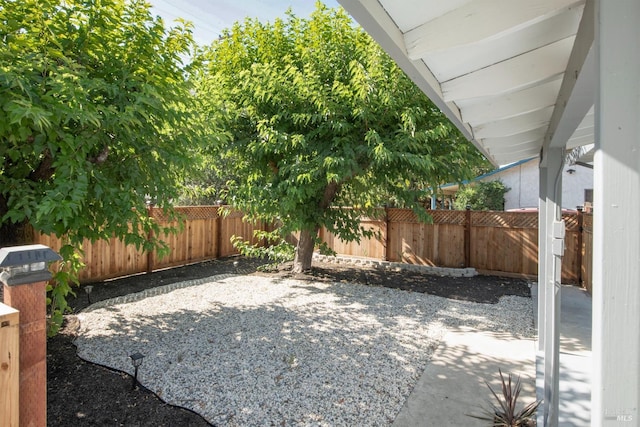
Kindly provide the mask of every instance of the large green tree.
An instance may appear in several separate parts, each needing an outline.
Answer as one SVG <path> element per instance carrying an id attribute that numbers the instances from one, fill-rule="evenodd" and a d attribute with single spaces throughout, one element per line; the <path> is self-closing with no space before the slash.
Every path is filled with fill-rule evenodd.
<path id="1" fill-rule="evenodd" d="M 210 46 L 204 54 L 205 65 L 198 92 L 207 102 L 211 113 L 221 117 L 230 139 L 213 150 L 214 155 L 233 167 L 240 178 L 229 182 L 229 200 L 253 218 L 281 221 L 283 233 L 299 232 L 293 271 L 302 271 L 310 268 L 319 228 L 324 226 L 346 240 L 358 239 L 363 231 L 357 226 L 360 215 L 375 215 L 375 209 L 387 202 L 391 196 L 422 213 L 419 201 L 422 188 L 469 178 L 471 168 L 484 161 L 479 153 L 364 31 L 355 25 L 342 9 L 328 9 L 318 2 L 315 12 L 306 20 L 288 13 L 285 19 L 266 24 L 251 19 L 235 25 Z"/>
<path id="2" fill-rule="evenodd" d="M 67 261 L 72 260 L 83 239 L 104 239 L 115 235 L 128 242 L 149 247 L 157 243 L 147 241 L 148 232 L 157 226 L 146 217 L 145 202 L 151 201 L 162 207 L 168 207 L 181 181 L 195 131 L 190 87 L 181 58 L 188 55 L 193 45 L 189 26 L 180 24 L 172 30 L 165 29 L 163 22 L 150 14 L 150 5 L 140 0 L 0 0 L 0 216 L 1 224 L 0 245 L 22 243 L 25 226 L 30 225 L 37 231 L 64 237 L 68 245 L 61 250 Z M 54 287 L 51 297 L 59 320 L 70 278 L 61 272 L 59 286 Z"/>

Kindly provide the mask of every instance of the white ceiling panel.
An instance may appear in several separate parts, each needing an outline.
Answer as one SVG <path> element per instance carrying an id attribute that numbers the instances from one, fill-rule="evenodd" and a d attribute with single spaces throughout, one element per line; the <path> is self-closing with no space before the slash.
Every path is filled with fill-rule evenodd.
<path id="1" fill-rule="evenodd" d="M 559 78 L 545 84 L 509 94 L 504 96 L 491 98 L 479 98 L 468 100 L 459 100 L 457 104 L 466 120 L 473 128 L 492 121 L 514 117 L 553 106 L 555 102 L 561 81 Z"/>
<path id="2" fill-rule="evenodd" d="M 445 101 L 482 97 L 490 97 L 517 91 L 558 79 L 566 68 L 569 53 L 573 44 L 573 36 L 543 47 L 492 65 L 441 84 Z"/>
<path id="3" fill-rule="evenodd" d="M 424 55 L 424 59 L 436 77 L 441 81 L 447 81 L 516 56 L 566 38 L 575 35 L 582 12 L 583 7 L 574 7 L 538 24 L 521 28 L 513 32 L 509 37 L 493 38 L 477 41 L 473 43 L 454 47 L 449 49 L 431 52 Z"/>
<path id="4" fill-rule="evenodd" d="M 439 16 L 405 33 L 404 38 L 408 57 L 413 60 L 421 58 L 430 52 L 447 50 L 458 47 L 474 45 L 480 42 L 503 39 L 508 41 L 512 34 L 546 20 L 578 6 L 580 2 L 575 0 L 542 0 L 535 2 L 526 2 L 510 0 L 477 0 L 466 4 L 445 14 Z M 497 15 L 501 19 L 494 19 Z"/>
<path id="5" fill-rule="evenodd" d="M 586 0 L 338 0 L 356 20 L 389 53 L 416 83 L 471 141 L 497 166 L 528 158 L 538 153 L 544 144 L 575 146 L 593 141 L 593 114 L 585 114 L 593 104 L 593 94 L 589 87 L 593 77 L 593 60 L 588 52 L 593 42 L 593 8 L 585 8 Z"/>
<path id="6" fill-rule="evenodd" d="M 446 14 L 457 9 L 473 1 L 471 0 L 453 0 L 439 1 L 407 0 L 402 1 L 394 0 L 380 0 L 380 3 L 383 7 L 394 20 L 399 29 L 404 33 L 409 31 L 417 27 L 430 20 Z M 411 10 L 411 14 L 406 12 Z"/>

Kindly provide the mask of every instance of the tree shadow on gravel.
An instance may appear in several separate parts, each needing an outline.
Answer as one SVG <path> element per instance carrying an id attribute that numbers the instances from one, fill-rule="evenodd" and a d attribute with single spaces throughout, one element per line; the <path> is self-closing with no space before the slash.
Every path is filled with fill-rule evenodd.
<path id="1" fill-rule="evenodd" d="M 129 375 L 83 361 L 77 355 L 73 341 L 76 335 L 78 323 L 75 314 L 89 305 L 88 297 L 84 290 L 88 283 L 76 290 L 76 296 L 68 300 L 74 312 L 66 316 L 64 328 L 59 335 L 48 340 L 48 384 L 47 426 L 204 426 L 211 425 L 198 415 L 187 410 L 168 405 L 151 392 L 143 388 L 131 390 L 131 379 Z M 203 278 L 221 274 L 244 274 L 322 282 L 352 282 L 430 294 L 452 299 L 486 303 L 497 303 L 502 295 L 531 296 L 526 280 L 481 276 L 470 278 L 456 278 L 435 276 L 414 271 L 400 271 L 384 270 L 367 267 L 315 263 L 311 273 L 294 275 L 283 266 L 269 273 L 255 271 L 265 261 L 235 257 L 228 258 L 92 284 L 91 303 L 177 282 Z"/>

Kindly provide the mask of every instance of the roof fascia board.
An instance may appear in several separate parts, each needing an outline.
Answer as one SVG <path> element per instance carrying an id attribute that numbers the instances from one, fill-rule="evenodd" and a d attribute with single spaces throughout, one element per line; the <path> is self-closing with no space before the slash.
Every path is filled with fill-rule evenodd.
<path id="1" fill-rule="evenodd" d="M 478 176 L 470 180 L 465 180 L 460 183 L 449 183 L 439 186 L 440 189 L 445 189 L 460 185 L 460 184 L 465 185 L 475 182 L 494 175 L 502 172 L 529 162 L 537 158 L 537 156 L 524 159 L 518 161 L 498 168 L 484 174 Z"/>

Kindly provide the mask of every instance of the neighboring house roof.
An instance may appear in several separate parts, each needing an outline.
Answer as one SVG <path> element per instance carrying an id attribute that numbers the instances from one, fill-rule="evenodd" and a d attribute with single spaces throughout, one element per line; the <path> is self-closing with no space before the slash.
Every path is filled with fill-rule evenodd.
<path id="1" fill-rule="evenodd" d="M 473 185 L 478 182 L 487 182 L 499 180 L 509 189 L 505 194 L 505 210 L 537 207 L 539 202 L 539 179 L 540 171 L 537 158 L 534 157 L 502 167 L 465 182 L 461 185 Z M 592 196 L 588 196 L 587 190 L 593 190 L 593 170 L 590 165 L 579 162 L 573 162 L 567 161 L 563 169 L 562 180 L 562 207 L 566 209 L 573 209 L 577 206 L 584 206 L 586 202 L 593 203 Z M 449 184 L 441 186 L 438 192 L 446 197 L 453 197 L 460 188 L 459 184 Z M 581 156 L 581 152 L 574 155 Z"/>
<path id="2" fill-rule="evenodd" d="M 449 183 L 439 186 L 440 190 L 448 194 L 452 194 L 458 191 L 460 184 L 465 185 L 476 182 L 481 181 L 490 176 L 498 174 L 502 172 L 536 159 L 536 157 L 532 157 L 530 158 L 524 159 L 501 167 L 487 173 L 478 176 L 470 180 L 466 180 L 461 183 Z"/>

